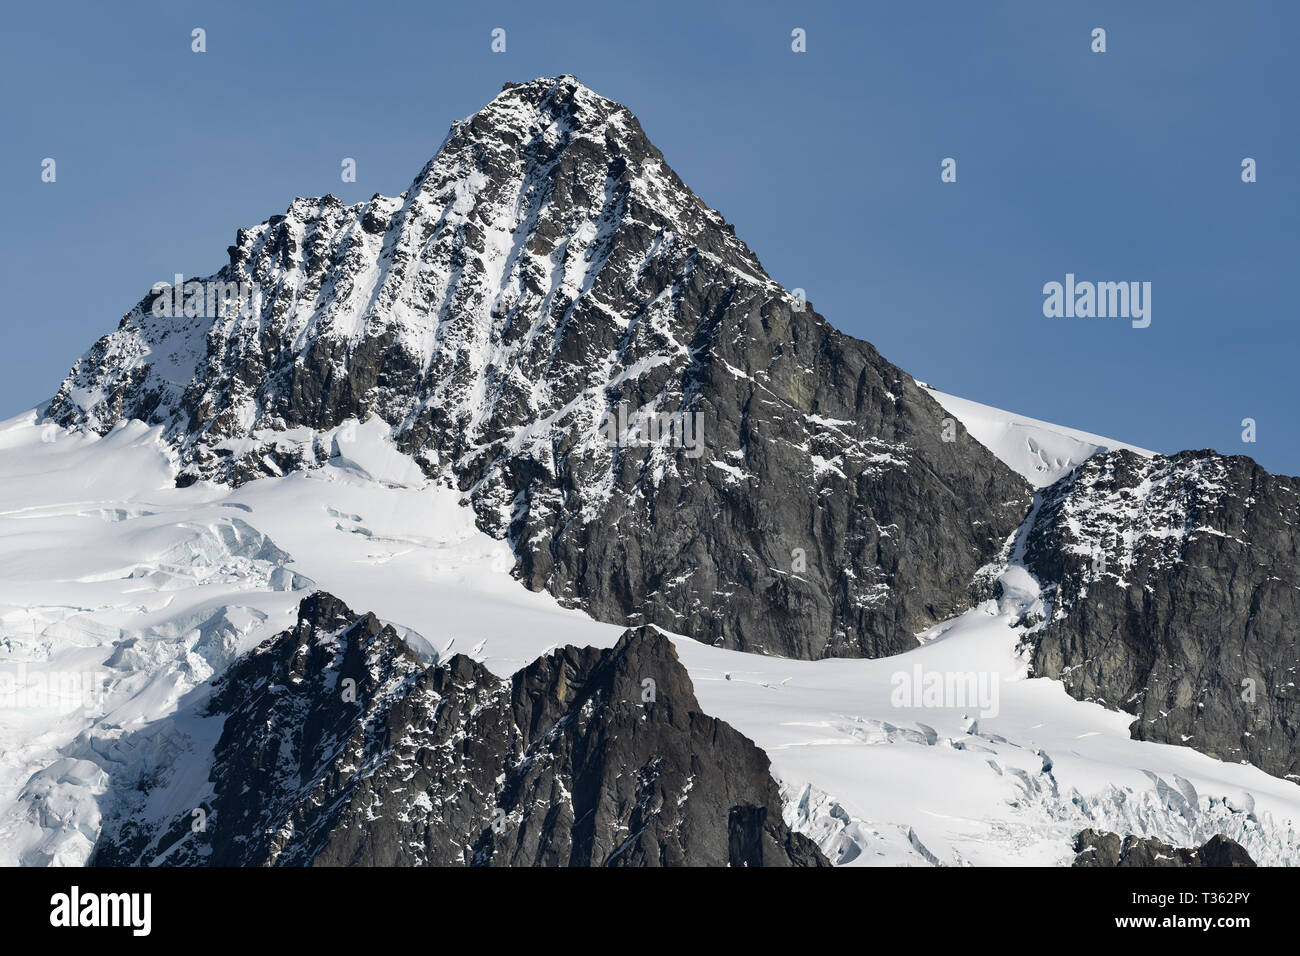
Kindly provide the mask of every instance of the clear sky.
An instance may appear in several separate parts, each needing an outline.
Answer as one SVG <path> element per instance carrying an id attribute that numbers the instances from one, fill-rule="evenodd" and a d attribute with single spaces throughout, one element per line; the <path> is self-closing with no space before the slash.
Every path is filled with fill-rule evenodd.
<path id="1" fill-rule="evenodd" d="M 812 304 L 840 329 L 868 340 L 914 376 L 961 396 L 1165 452 L 1204 447 L 1253 456 L 1270 470 L 1300 475 L 1296 302 L 1300 268 L 1300 3 L 1290 0 L 823 2 L 490 3 L 62 2 L 7 4 L 0 33 L 3 332 L 0 354 L 0 415 L 15 414 L 51 396 L 72 362 L 156 282 L 217 271 L 238 229 L 284 211 L 293 197 L 333 193 L 349 203 L 403 191 L 440 144 L 450 123 L 485 105 L 506 82 L 567 73 L 630 108 L 685 182 L 732 223 L 779 283 L 805 289 Z M 1124 319 L 1045 318 L 1042 286 L 1070 272 L 1080 280 L 1152 282 L 1151 327 L 1136 330 Z M 340 182 L 342 158 L 356 158 L 357 183 Z M 957 183 L 940 182 L 940 161 L 957 160 Z M 1242 183 L 1242 158 L 1256 159 L 1258 182 Z M 192 28 L 205 28 L 207 53 L 191 52 Z M 1257 443 L 1243 444 L 1241 420 L 1257 420 Z M 43 158 L 56 159 L 56 182 L 41 182 Z M 1091 52 L 1095 27 L 1106 29 L 1106 53 Z M 806 30 L 806 53 L 790 50 L 795 27 Z M 506 30 L 506 52 L 493 54 L 491 31 Z"/>

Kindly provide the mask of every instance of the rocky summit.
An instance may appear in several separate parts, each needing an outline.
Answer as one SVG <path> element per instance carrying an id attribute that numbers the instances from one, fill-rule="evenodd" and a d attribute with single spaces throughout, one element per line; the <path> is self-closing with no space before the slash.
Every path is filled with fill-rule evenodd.
<path id="1" fill-rule="evenodd" d="M 1191 746 L 1225 760 L 1247 761 L 1274 774 L 1300 780 L 1300 694 L 1297 690 L 1300 588 L 1300 479 L 1268 474 L 1249 458 L 1199 451 L 1147 459 L 1125 450 L 1093 457 L 1045 491 L 1028 531 L 1025 563 L 1043 585 L 1050 609 L 1043 627 L 1033 637 L 1031 662 L 1036 674 L 1061 680 L 1071 694 L 1135 714 L 1131 734 L 1140 739 Z"/>
<path id="2" fill-rule="evenodd" d="M 884 655 L 915 647 L 914 634 L 969 606 L 968 583 L 1025 518 L 1031 489 L 871 345 L 837 332 L 803 300 L 773 282 L 731 226 L 683 185 L 628 110 L 563 75 L 513 86 L 452 130 L 435 156 L 403 194 L 348 207 L 333 197 L 294 200 L 285 214 L 239 232 L 226 266 L 209 279 L 155 288 L 77 362 L 47 411 L 53 422 L 104 432 L 126 417 L 161 425 L 178 461 L 178 481 L 238 482 L 315 465 L 346 450 L 349 421 L 378 416 L 426 472 L 460 489 L 486 531 L 512 543 L 521 580 L 614 624 L 654 624 L 724 647 L 805 658 Z"/>
<path id="3" fill-rule="evenodd" d="M 462 654 L 428 668 L 373 614 L 356 615 L 330 594 L 318 592 L 301 602 L 297 626 L 270 639 L 230 667 L 202 707 L 206 717 L 221 724 L 220 738 L 201 764 L 208 769 L 211 796 L 203 806 L 172 815 L 151 815 L 152 787 L 134 784 L 104 828 L 92 862 L 97 865 L 668 866 L 826 866 L 827 861 L 813 841 L 788 829 L 766 754 L 732 727 L 701 712 L 690 680 L 668 639 L 651 626 L 627 631 L 613 649 L 565 647 L 540 658 L 505 681 Z"/>

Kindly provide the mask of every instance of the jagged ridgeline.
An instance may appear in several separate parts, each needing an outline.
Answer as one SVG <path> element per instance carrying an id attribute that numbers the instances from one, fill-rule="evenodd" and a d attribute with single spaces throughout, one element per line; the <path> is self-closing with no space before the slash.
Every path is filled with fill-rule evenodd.
<path id="1" fill-rule="evenodd" d="M 628 110 L 566 76 L 510 86 L 476 115 L 454 125 L 436 156 L 402 195 L 348 206 L 333 197 L 294 200 L 286 214 L 240 232 L 212 295 L 156 287 L 76 364 L 47 412 L 56 422 L 104 431 L 128 416 L 161 425 L 180 462 L 179 481 L 239 482 L 316 465 L 344 440 L 330 432 L 352 419 L 379 416 L 426 472 L 461 489 L 486 532 L 510 540 L 522 581 L 614 623 L 652 623 L 725 647 L 806 658 L 892 654 L 915 645 L 913 634 L 969 606 L 968 583 L 1020 524 L 1030 506 L 1030 488 L 870 345 L 842 334 L 770 278 L 732 228 L 679 180 Z"/>
<path id="2" fill-rule="evenodd" d="M 1077 835 L 1074 848 L 1077 855 L 1074 867 L 1166 867 L 1191 868 L 1212 867 L 1231 868 L 1252 867 L 1256 865 L 1244 848 L 1234 841 L 1220 834 L 1213 837 L 1203 845 L 1195 848 L 1175 847 L 1154 838 L 1142 838 L 1132 835 L 1122 837 L 1117 834 L 1087 828 Z"/>
<path id="3" fill-rule="evenodd" d="M 425 668 L 394 632 L 370 614 L 357 615 L 328 593 L 318 592 L 301 602 L 297 624 L 240 659 L 220 678 L 201 712 L 223 723 L 219 741 L 202 758 L 212 790 L 202 808 L 169 809 L 145 786 L 119 793 L 92 860 L 95 865 L 244 866 L 288 865 L 481 866 L 829 866 L 816 844 L 783 823 L 779 790 L 764 752 L 730 725 L 703 713 L 670 640 L 651 626 L 627 631 L 612 649 L 565 647 L 539 658 L 507 680 L 462 654 Z"/>

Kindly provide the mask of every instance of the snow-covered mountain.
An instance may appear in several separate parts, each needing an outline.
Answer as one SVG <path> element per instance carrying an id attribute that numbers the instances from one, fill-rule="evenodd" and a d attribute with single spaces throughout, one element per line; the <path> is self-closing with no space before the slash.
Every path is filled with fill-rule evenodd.
<path id="1" fill-rule="evenodd" d="M 402 195 L 347 207 L 332 197 L 295 201 L 284 215 L 240 232 L 226 268 L 193 288 L 246 287 L 252 302 L 214 303 L 214 316 L 175 317 L 179 298 L 171 288 L 150 293 L 77 363 L 48 411 L 53 422 L 101 431 L 128 417 L 159 425 L 176 454 L 182 483 L 203 478 L 237 482 L 317 465 L 334 450 L 323 436 L 350 418 L 379 418 L 422 469 L 464 492 L 485 532 L 510 540 L 524 582 L 616 624 L 652 623 L 722 646 L 807 658 L 880 655 L 910 647 L 912 634 L 968 606 L 967 583 L 1018 525 L 1029 505 L 1030 489 L 960 427 L 946 432 L 944 410 L 868 344 L 843 335 L 771 279 L 725 221 L 685 187 L 627 110 L 565 76 L 510 86 L 475 116 L 454 125 L 441 149 Z"/>
<path id="2" fill-rule="evenodd" d="M 1300 794 L 1295 775 L 1296 481 L 1208 451 L 1165 456 L 933 392 L 774 284 L 727 224 L 680 183 L 627 110 L 565 76 L 512 86 L 453 131 L 407 192 L 348 208 L 332 198 L 303 201 L 240 236 L 187 318 L 187 290 L 154 289 L 78 362 L 51 404 L 0 425 L 0 692 L 0 863 L 106 862 L 658 862 L 896 864 L 1070 864 L 1084 829 L 1196 848 L 1223 833 L 1263 864 L 1300 862 Z M 250 294 L 203 314 L 212 284 Z"/>

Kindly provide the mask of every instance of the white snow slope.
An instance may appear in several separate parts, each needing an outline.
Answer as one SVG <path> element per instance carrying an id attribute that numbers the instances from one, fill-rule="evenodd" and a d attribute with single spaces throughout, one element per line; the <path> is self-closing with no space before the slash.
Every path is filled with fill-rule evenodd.
<path id="1" fill-rule="evenodd" d="M 133 421 L 98 439 L 39 424 L 34 411 L 0 424 L 0 864 L 81 865 L 94 846 L 110 778 L 170 780 L 159 792 L 187 810 L 204 792 L 206 769 L 197 758 L 220 727 L 175 724 L 176 701 L 263 639 L 290 625 L 300 598 L 320 587 L 399 626 L 417 652 L 467 652 L 505 676 L 556 644 L 612 645 L 622 631 L 525 589 L 508 574 L 513 562 L 508 546 L 481 533 L 456 492 L 430 483 L 390 444 L 387 427 L 375 421 L 338 429 L 329 466 L 230 488 L 201 484 L 178 490 L 159 431 Z M 798 661 L 742 654 L 674 638 L 705 710 L 732 723 L 768 752 L 785 794 L 787 818 L 842 865 L 1067 864 L 1075 832 L 1088 825 L 1192 846 L 1220 831 L 1241 842 L 1261 864 L 1300 863 L 1300 787 L 1246 765 L 1226 764 L 1189 749 L 1130 740 L 1128 716 L 1069 698 L 1055 681 L 1026 679 L 1015 621 L 1037 601 L 1037 589 L 1009 541 L 1000 573 L 1004 596 L 926 632 L 917 650 L 889 659 Z M 895 675 L 968 672 L 995 693 L 961 707 L 901 706 Z"/>
<path id="2" fill-rule="evenodd" d="M 1036 488 L 1047 487 L 1097 452 L 1126 449 L 1149 458 L 1154 452 L 1100 436 L 1023 416 L 944 393 L 918 382 L 943 408 L 954 416 L 972 436 Z"/>

